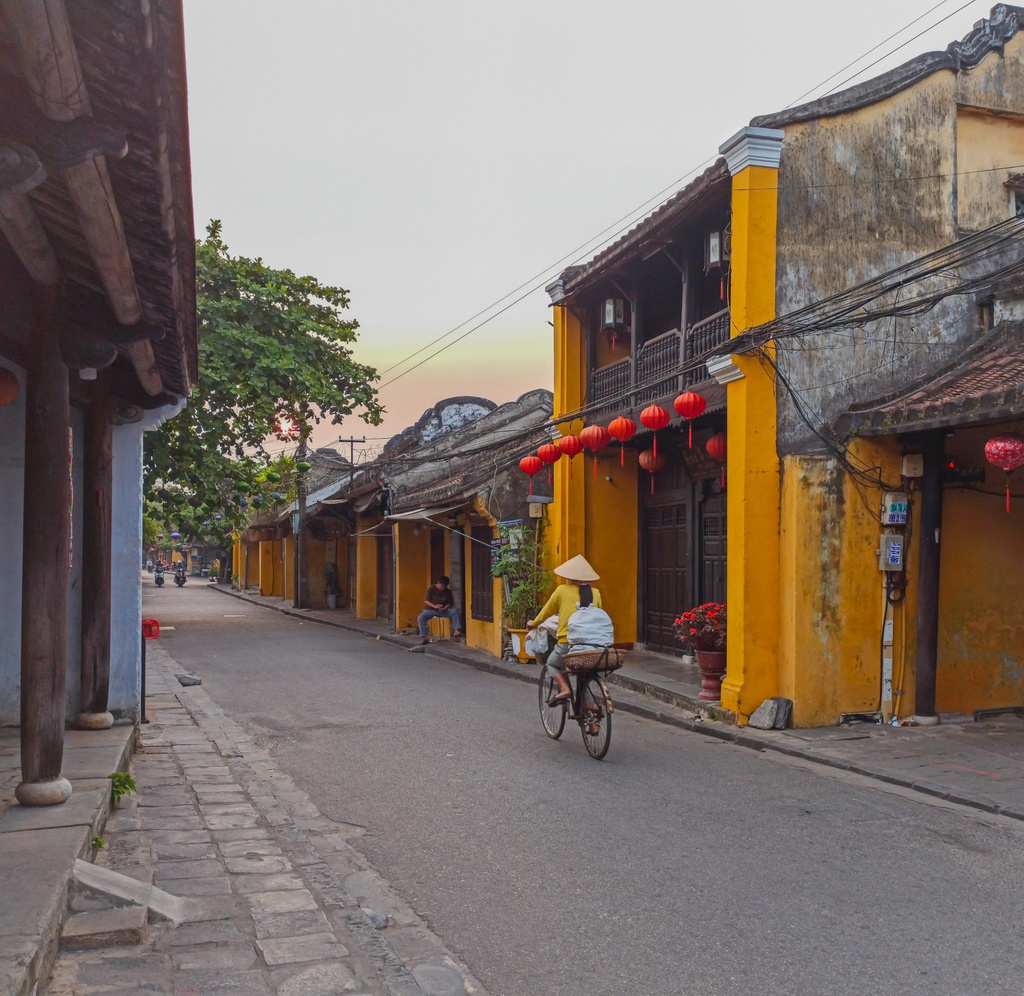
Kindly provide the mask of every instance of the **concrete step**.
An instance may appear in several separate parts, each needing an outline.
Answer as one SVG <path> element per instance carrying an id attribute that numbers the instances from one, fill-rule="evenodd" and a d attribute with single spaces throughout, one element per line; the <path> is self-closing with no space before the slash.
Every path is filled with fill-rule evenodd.
<path id="1" fill-rule="evenodd" d="M 68 918 L 62 931 L 60 944 L 63 949 L 78 950 L 142 944 L 145 938 L 147 921 L 147 909 L 140 905 L 119 908 L 93 911 L 76 914 Z"/>

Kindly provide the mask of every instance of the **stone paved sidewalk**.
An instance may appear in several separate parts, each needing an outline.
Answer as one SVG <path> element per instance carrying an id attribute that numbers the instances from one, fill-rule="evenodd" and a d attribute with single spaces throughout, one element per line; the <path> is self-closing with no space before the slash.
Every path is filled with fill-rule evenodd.
<path id="1" fill-rule="evenodd" d="M 348 843 L 345 828 L 326 819 L 199 687 L 182 688 L 174 676 L 173 661 L 156 646 L 149 653 L 147 709 L 152 723 L 142 727 L 140 747 L 130 767 L 138 790 L 113 811 L 104 832 L 107 846 L 96 853 L 97 863 L 181 897 L 199 897 L 199 907 L 188 923 L 150 922 L 141 945 L 111 944 L 100 934 L 97 949 L 68 950 L 69 942 L 84 943 L 68 923 L 59 959 L 44 992 L 57 996 L 83 996 L 95 993 L 317 996 L 331 994 L 406 996 L 487 995 L 481 986 Z"/>

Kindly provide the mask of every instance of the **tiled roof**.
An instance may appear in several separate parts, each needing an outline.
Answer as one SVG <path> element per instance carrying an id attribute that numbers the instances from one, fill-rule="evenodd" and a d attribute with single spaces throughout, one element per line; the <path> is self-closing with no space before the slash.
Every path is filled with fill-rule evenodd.
<path id="1" fill-rule="evenodd" d="M 926 384 L 920 384 L 900 398 L 859 411 L 851 411 L 847 417 L 861 435 L 881 435 L 959 426 L 1024 415 L 1024 339 L 1018 325 L 1003 324 L 973 344 L 947 372 Z"/>

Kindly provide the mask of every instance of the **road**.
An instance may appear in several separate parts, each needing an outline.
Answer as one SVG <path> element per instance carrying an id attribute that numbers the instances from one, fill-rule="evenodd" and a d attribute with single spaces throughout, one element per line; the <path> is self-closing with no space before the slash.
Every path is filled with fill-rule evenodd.
<path id="1" fill-rule="evenodd" d="M 617 712 L 610 754 L 602 763 L 588 758 L 575 725 L 554 743 L 541 730 L 533 687 L 329 626 L 298 620 L 193 583 L 182 589 L 144 587 L 144 613 L 160 619 L 164 649 L 201 678 L 207 693 L 251 734 L 460 957 L 495 996 L 644 996 L 750 992 L 816 994 L 1020 994 L 1024 962 L 1019 925 L 1024 917 L 1022 826 L 1002 819 L 886 790 L 880 785 Z"/>

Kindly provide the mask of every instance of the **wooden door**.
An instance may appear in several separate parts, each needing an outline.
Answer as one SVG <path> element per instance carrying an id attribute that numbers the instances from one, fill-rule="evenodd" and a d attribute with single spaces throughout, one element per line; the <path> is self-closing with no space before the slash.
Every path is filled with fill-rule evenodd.
<path id="1" fill-rule="evenodd" d="M 674 652 L 679 650 L 672 625 L 678 614 L 690 606 L 690 563 L 689 500 L 678 500 L 669 504 L 648 505 L 645 509 L 644 536 L 645 570 L 644 599 L 644 642 L 652 649 Z"/>
<path id="2" fill-rule="evenodd" d="M 699 542 L 700 582 L 697 597 L 701 603 L 711 601 L 726 602 L 726 549 L 727 545 L 726 516 L 726 494 L 721 492 L 705 497 L 701 505 Z"/>
<path id="3" fill-rule="evenodd" d="M 377 584 L 376 617 L 391 621 L 394 610 L 394 576 L 393 553 L 393 537 L 389 535 L 380 535 L 377 540 Z"/>

